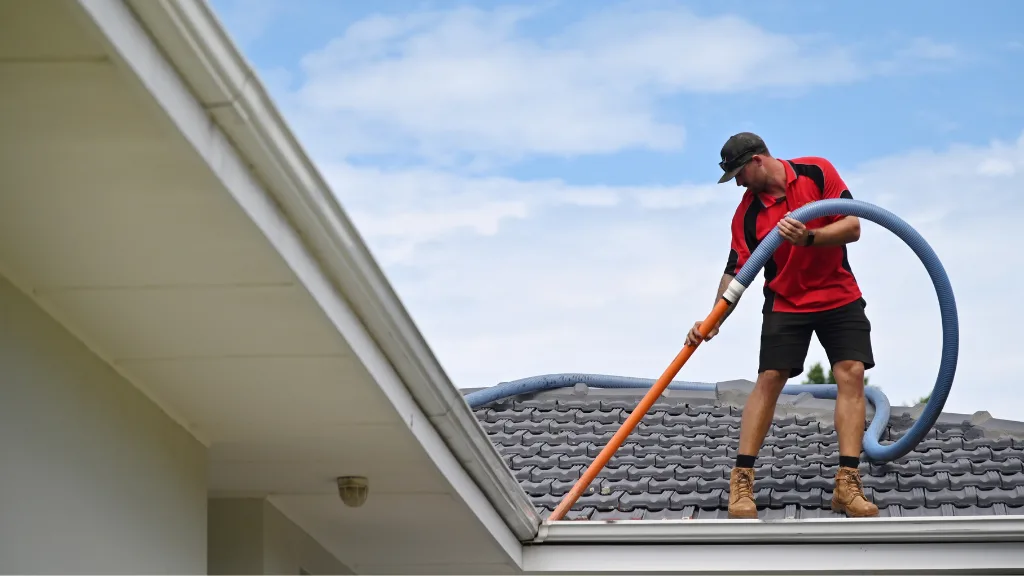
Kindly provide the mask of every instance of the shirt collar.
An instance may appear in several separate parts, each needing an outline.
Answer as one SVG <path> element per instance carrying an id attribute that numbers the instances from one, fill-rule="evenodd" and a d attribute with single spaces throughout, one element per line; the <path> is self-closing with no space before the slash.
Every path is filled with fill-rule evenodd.
<path id="1" fill-rule="evenodd" d="M 783 164 L 786 176 L 786 181 L 787 193 L 789 188 L 797 179 L 797 175 L 792 165 L 786 160 L 780 160 Z M 763 206 L 769 206 L 785 200 L 788 194 L 777 198 L 767 193 L 759 193 L 757 195 Z"/>
<path id="2" fill-rule="evenodd" d="M 789 161 L 785 160 L 781 160 L 782 163 L 786 172 L 786 179 L 787 187 L 792 184 L 798 178 L 792 165 Z"/>

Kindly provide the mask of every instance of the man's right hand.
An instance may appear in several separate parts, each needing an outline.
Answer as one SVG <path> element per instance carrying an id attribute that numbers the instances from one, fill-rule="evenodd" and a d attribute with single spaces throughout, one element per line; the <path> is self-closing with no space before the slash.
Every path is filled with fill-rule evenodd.
<path id="1" fill-rule="evenodd" d="M 706 337 L 702 338 L 699 329 L 704 320 L 698 320 L 693 326 L 687 336 L 686 341 L 686 345 L 695 346 L 702 340 L 709 341 L 718 334 L 719 330 L 718 325 L 712 328 Z"/>

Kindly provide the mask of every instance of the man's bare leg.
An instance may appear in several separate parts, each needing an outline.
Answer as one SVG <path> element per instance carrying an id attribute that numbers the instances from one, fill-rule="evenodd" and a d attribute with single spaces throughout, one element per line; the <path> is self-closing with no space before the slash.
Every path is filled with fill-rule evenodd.
<path id="1" fill-rule="evenodd" d="M 862 445 L 866 413 L 864 391 L 864 365 L 860 361 L 839 361 L 834 365 L 833 370 L 838 389 L 835 412 L 835 424 L 839 440 L 840 466 L 836 476 L 836 483 L 833 494 L 832 505 L 833 510 L 844 512 L 851 516 L 876 516 L 878 512 L 877 506 L 870 502 L 864 494 L 858 468 Z"/>
<path id="2" fill-rule="evenodd" d="M 778 398 L 789 377 L 789 370 L 767 370 L 759 374 L 753 390 L 747 400 L 743 411 L 739 447 L 739 454 L 754 456 L 759 452 L 772 421 Z"/>
<path id="3" fill-rule="evenodd" d="M 757 518 L 757 511 L 753 489 L 754 475 L 753 466 L 772 421 L 777 400 L 789 376 L 789 371 L 768 370 L 759 374 L 753 390 L 747 400 L 743 412 L 737 463 L 731 472 L 730 485 L 729 516 L 733 518 Z"/>
<path id="4" fill-rule="evenodd" d="M 862 444 L 866 414 L 864 391 L 864 366 L 862 362 L 845 360 L 834 364 L 833 371 L 838 388 L 835 410 L 835 425 L 838 435 L 840 456 L 859 458 L 862 451 Z"/>

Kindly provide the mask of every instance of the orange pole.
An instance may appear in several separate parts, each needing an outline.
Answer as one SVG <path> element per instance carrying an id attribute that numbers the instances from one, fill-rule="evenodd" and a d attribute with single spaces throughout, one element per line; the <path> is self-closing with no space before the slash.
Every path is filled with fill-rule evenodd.
<path id="1" fill-rule="evenodd" d="M 625 440 L 631 433 L 671 382 L 682 367 L 700 344 L 696 346 L 685 345 L 661 376 L 652 386 L 611 439 L 549 517 L 550 521 L 560 521 L 585 491 Z M 698 331 L 705 337 L 714 325 L 721 321 L 730 304 L 723 297 L 716 304 L 711 312 L 700 326 Z"/>

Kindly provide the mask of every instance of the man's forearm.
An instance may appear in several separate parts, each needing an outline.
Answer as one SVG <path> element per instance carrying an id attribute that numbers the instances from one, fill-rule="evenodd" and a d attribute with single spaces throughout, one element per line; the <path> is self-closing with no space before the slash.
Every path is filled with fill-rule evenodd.
<path id="1" fill-rule="evenodd" d="M 814 230 L 815 236 L 813 246 L 834 246 L 846 244 L 858 241 L 860 236 L 860 225 L 859 218 L 852 216 L 847 216 L 839 220 L 820 228 Z"/>
<path id="2" fill-rule="evenodd" d="M 718 290 L 715 302 L 716 305 L 722 298 L 729 285 L 734 277 L 733 275 L 727 274 L 723 274 Z M 736 302 L 729 306 L 718 325 L 720 326 L 723 321 L 731 314 L 735 307 Z"/>

